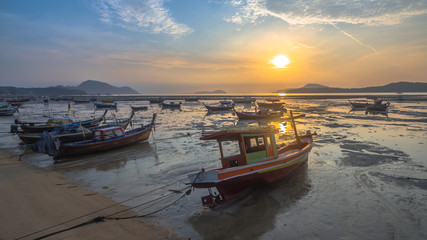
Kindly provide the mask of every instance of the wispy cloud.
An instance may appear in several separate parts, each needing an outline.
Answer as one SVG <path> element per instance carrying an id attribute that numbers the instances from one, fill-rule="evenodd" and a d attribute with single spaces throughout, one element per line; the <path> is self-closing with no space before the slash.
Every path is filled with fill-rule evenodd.
<path id="1" fill-rule="evenodd" d="M 238 12 L 233 16 L 227 19 L 228 21 L 238 23 L 254 22 L 266 16 L 272 16 L 280 18 L 292 25 L 304 24 L 322 24 L 337 23 L 360 24 L 369 26 L 386 25 L 392 25 L 400 23 L 405 19 L 414 16 L 425 14 L 427 13 L 427 1 L 411 0 L 397 0 L 393 1 L 381 0 L 362 1 L 346 0 L 314 0 L 310 1 L 300 0 L 231 0 L 230 3 L 234 6 L 238 8 Z"/>
<path id="2" fill-rule="evenodd" d="M 191 28 L 184 24 L 175 22 L 168 9 L 165 8 L 164 4 L 164 0 L 131 1 L 128 0 L 98 0 L 94 5 L 95 9 L 101 14 L 101 21 L 119 26 L 135 31 L 147 32 L 157 34 L 161 33 L 170 35 L 176 38 L 189 34 L 193 32 Z"/>
<path id="3" fill-rule="evenodd" d="M 373 47 L 360 41 L 355 37 L 339 28 L 336 24 L 347 24 L 367 26 L 376 26 L 393 25 L 401 23 L 406 19 L 415 16 L 427 14 L 427 1 L 411 0 L 397 0 L 393 1 L 383 0 L 360 1 L 348 0 L 314 0 L 310 1 L 302 0 L 231 0 L 229 3 L 238 9 L 234 16 L 226 19 L 226 21 L 238 24 L 262 22 L 266 17 L 275 17 L 281 19 L 291 25 L 299 25 L 322 24 L 332 25 L 338 30 L 359 44 L 375 51 Z"/>

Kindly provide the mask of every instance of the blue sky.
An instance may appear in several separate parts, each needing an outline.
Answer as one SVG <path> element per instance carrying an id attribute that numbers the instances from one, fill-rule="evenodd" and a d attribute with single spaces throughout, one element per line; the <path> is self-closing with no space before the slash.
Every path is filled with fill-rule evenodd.
<path id="1" fill-rule="evenodd" d="M 230 93 L 270 92 L 279 89 L 300 87 L 307 83 L 316 83 L 339 87 L 361 87 L 385 84 L 398 81 L 410 81 L 427 82 L 427 1 L 401 0 L 343 1 L 315 0 L 311 1 L 269 0 L 151 0 L 147 1 L 131 0 L 98 0 L 92 1 L 74 0 L 0 0 L 0 82 L 1 86 L 40 87 L 60 85 L 74 86 L 88 79 L 104 81 L 116 86 L 129 86 L 143 93 L 189 93 L 197 91 L 223 89 Z M 278 54 L 286 55 L 291 63 L 283 69 L 277 69 L 270 62 Z"/>

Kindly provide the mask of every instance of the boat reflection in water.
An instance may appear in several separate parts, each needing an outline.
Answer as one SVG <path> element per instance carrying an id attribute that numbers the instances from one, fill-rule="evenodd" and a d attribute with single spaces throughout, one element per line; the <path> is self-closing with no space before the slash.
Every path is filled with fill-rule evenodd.
<path id="1" fill-rule="evenodd" d="M 104 152 L 93 155 L 84 155 L 78 158 L 78 160 L 68 161 L 57 163 L 59 162 L 54 162 L 55 166 L 55 169 L 64 169 L 68 168 L 73 169 L 77 167 L 80 168 L 94 168 L 98 171 L 108 171 L 118 169 L 125 167 L 128 162 L 141 158 L 141 156 L 148 157 L 152 156 L 156 154 L 154 150 L 149 142 L 139 142 L 134 144 L 117 149 L 113 149 L 107 152 Z"/>
<path id="2" fill-rule="evenodd" d="M 233 200 L 223 205 L 213 208 L 208 211 L 202 208 L 195 212 L 189 217 L 188 221 L 203 239 L 228 239 L 229 236 L 233 236 L 233 239 L 256 239 L 263 234 L 275 228 L 274 223 L 275 217 L 278 212 L 282 213 L 293 206 L 304 196 L 309 192 L 311 187 L 310 180 L 307 173 L 309 168 L 305 164 L 277 182 L 267 185 L 263 188 L 258 188 L 249 194 Z M 238 200 L 239 204 L 235 204 Z"/>

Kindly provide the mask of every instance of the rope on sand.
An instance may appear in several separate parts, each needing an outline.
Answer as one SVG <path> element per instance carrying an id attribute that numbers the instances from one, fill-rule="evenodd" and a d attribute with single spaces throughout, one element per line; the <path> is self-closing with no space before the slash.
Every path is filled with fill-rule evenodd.
<path id="1" fill-rule="evenodd" d="M 111 216 L 145 205 L 150 203 L 154 203 L 147 208 L 165 199 L 168 197 L 181 192 L 182 191 L 174 191 L 171 193 L 149 201 L 130 208 L 107 215 L 106 217 L 102 216 L 98 216 L 92 219 L 65 229 L 63 229 L 34 239 L 42 239 L 64 232 L 93 223 L 103 222 L 106 219 L 115 220 L 135 218 L 140 218 L 151 215 L 160 211 L 176 203 L 191 191 L 187 190 L 185 194 L 172 203 L 160 209 L 150 213 L 142 215 L 129 217 L 125 218 L 112 218 Z M 57 224 L 34 232 L 20 237 L 15 239 L 17 240 L 25 238 L 48 230 L 71 222 L 108 209 L 124 203 L 138 198 L 162 189 L 177 183 L 184 181 L 186 179 L 182 179 L 166 184 L 160 187 L 141 194 L 111 205 L 95 211 L 85 214 L 63 222 Z M 184 189 L 191 188 L 192 187 L 187 187 Z"/>

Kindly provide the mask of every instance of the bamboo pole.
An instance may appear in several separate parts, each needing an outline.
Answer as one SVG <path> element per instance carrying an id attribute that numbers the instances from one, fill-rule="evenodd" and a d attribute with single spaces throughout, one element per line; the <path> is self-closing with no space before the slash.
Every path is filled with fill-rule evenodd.
<path id="1" fill-rule="evenodd" d="M 292 110 L 290 110 L 290 115 L 291 123 L 293 130 L 294 130 L 297 143 L 297 145 L 301 145 L 301 141 L 297 131 L 294 119 Z"/>

